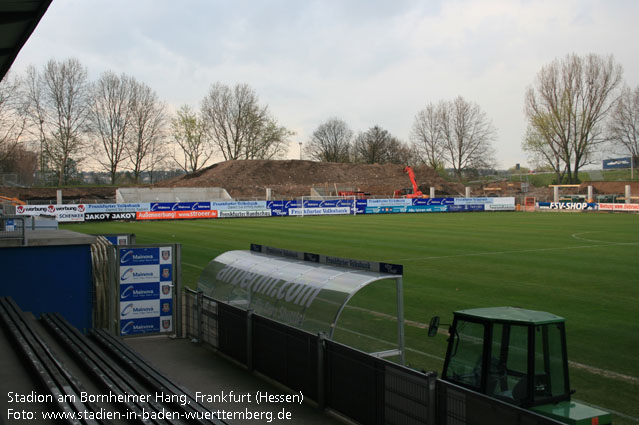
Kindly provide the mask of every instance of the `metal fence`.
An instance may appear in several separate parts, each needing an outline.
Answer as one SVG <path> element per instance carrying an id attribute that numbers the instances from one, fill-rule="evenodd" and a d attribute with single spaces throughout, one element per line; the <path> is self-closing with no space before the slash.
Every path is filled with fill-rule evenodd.
<path id="1" fill-rule="evenodd" d="M 194 339 L 201 343 L 206 344 L 215 348 L 219 348 L 218 335 L 218 323 L 217 325 L 218 315 L 217 308 L 218 304 L 212 298 L 205 296 L 202 292 L 198 292 L 185 288 L 182 299 L 183 309 L 183 321 L 185 328 L 184 334 L 190 338 Z"/>
<path id="2" fill-rule="evenodd" d="M 27 241 L 26 228 L 27 224 L 24 217 L 14 216 L 0 216 L 0 239 L 3 244 L 22 246 L 27 245 Z"/>
<path id="3" fill-rule="evenodd" d="M 315 335 L 254 314 L 250 312 L 212 299 L 187 288 L 183 297 L 186 329 L 186 335 L 217 348 L 220 352 L 243 364 L 251 371 L 256 371 L 317 402 L 319 408 L 328 408 L 359 423 L 369 425 L 480 425 L 495 424 L 532 425 L 555 425 L 559 422 L 437 379 L 437 374 L 433 372 L 423 373 L 379 358 L 325 338 L 323 334 Z"/>

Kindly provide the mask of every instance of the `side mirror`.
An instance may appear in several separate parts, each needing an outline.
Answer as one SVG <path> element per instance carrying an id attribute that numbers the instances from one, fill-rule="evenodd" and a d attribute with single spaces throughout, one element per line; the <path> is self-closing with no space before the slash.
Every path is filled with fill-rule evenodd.
<path id="1" fill-rule="evenodd" d="M 433 337 L 437 335 L 440 320 L 439 316 L 434 316 L 430 321 L 428 329 L 428 335 L 429 337 Z"/>

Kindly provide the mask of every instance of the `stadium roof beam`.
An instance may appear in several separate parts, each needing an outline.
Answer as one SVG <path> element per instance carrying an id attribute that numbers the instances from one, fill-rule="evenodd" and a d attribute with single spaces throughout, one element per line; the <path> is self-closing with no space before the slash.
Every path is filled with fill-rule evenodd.
<path id="1" fill-rule="evenodd" d="M 52 0 L 10 0 L 0 2 L 0 80 L 4 78 L 22 48 L 35 29 L 51 3 Z"/>

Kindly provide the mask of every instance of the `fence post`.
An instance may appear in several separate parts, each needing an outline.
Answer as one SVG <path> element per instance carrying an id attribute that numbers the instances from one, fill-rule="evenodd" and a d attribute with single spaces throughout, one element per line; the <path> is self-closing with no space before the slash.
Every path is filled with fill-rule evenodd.
<path id="1" fill-rule="evenodd" d="M 196 297 L 196 311 L 197 333 L 197 340 L 199 344 L 201 344 L 203 337 L 202 323 L 203 295 L 203 291 L 199 290 L 198 289 Z"/>
<path id="2" fill-rule="evenodd" d="M 319 332 L 317 339 L 317 403 L 319 409 L 324 410 L 325 408 L 325 344 L 326 334 L 323 332 Z"/>
<path id="3" fill-rule="evenodd" d="M 428 388 L 428 414 L 427 412 L 428 420 L 428 424 L 436 424 L 436 415 L 437 407 L 436 403 L 438 402 L 436 395 L 437 372 L 427 372 Z"/>
<path id="4" fill-rule="evenodd" d="M 246 321 L 246 351 L 247 349 L 246 358 L 246 364 L 249 371 L 253 372 L 253 310 L 247 310 Z"/>

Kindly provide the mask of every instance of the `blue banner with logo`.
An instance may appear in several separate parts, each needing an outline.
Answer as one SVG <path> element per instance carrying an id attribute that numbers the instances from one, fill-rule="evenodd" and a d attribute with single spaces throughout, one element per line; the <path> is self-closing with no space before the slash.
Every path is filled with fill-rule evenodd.
<path id="1" fill-rule="evenodd" d="M 173 289 L 174 285 L 173 260 L 173 246 L 164 247 L 129 247 L 119 248 L 119 285 L 120 335 L 128 335 L 150 333 L 169 332 L 173 331 Z"/>
<path id="2" fill-rule="evenodd" d="M 632 157 L 626 157 L 622 158 L 607 159 L 603 160 L 603 170 L 612 169 L 620 169 L 631 168 L 632 162 Z"/>
<path id="3" fill-rule="evenodd" d="M 155 202 L 150 204 L 150 211 L 190 211 L 207 210 L 211 210 L 211 202 L 205 201 L 201 202 Z"/>

